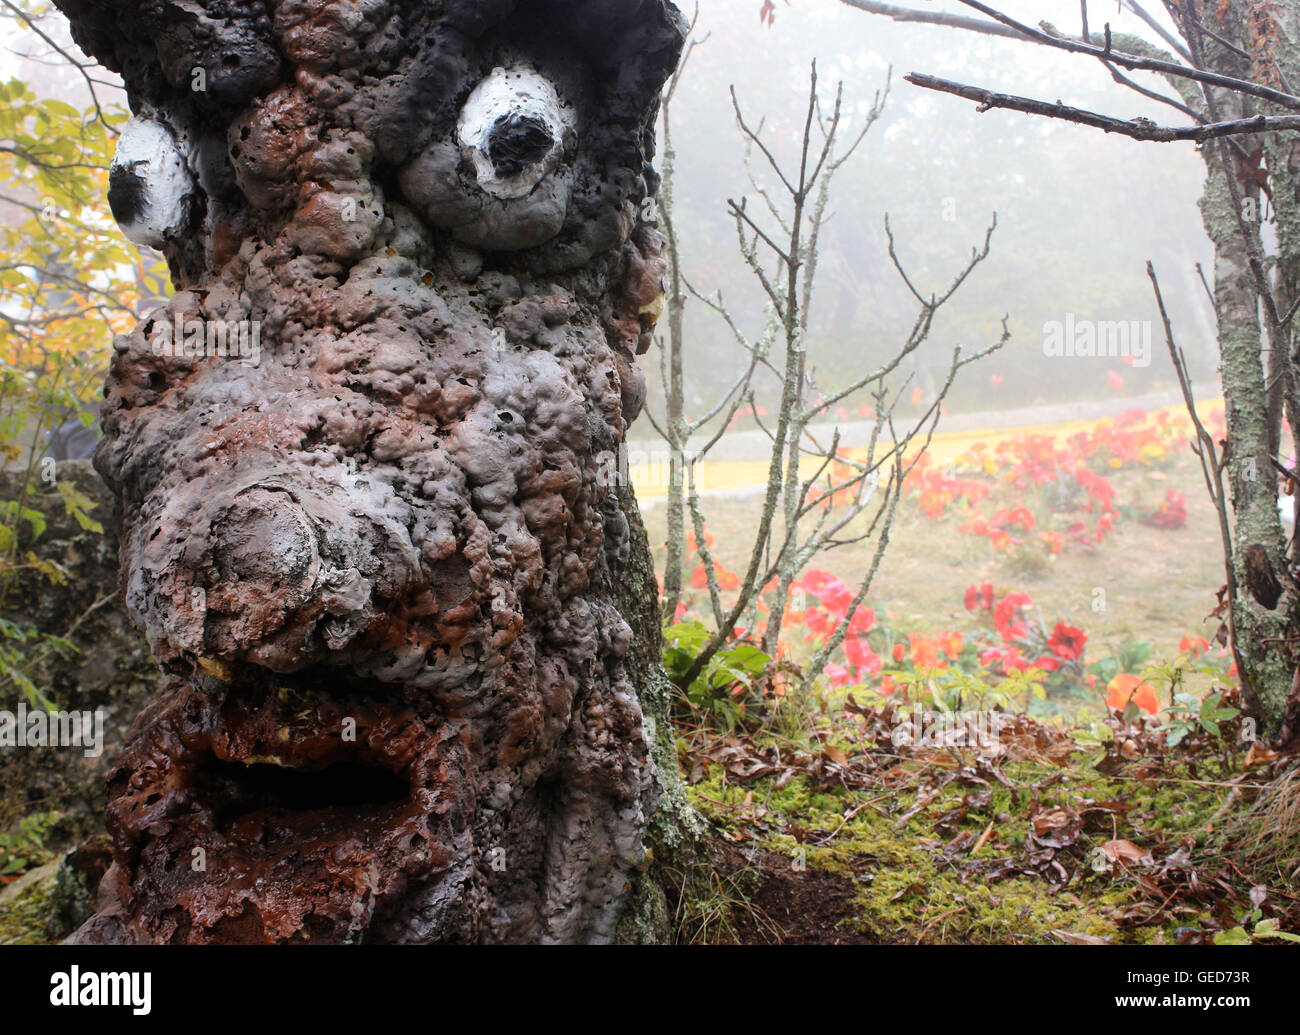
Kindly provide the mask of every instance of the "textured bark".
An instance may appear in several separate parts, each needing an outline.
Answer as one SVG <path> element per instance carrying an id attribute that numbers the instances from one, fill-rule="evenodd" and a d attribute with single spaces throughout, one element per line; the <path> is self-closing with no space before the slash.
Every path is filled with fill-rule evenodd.
<path id="1" fill-rule="evenodd" d="M 110 780 L 108 818 L 115 859 L 82 942 L 593 942 L 624 934 L 663 936 L 647 905 L 648 837 L 670 845 L 687 838 L 675 783 L 648 550 L 630 491 L 615 491 L 616 456 L 645 395 L 637 364 L 663 301 L 662 238 L 647 224 L 657 92 L 679 56 L 685 25 L 667 0 L 283 1 L 59 0 L 82 47 L 124 76 L 135 113 L 170 132 L 191 183 L 151 180 L 167 159 L 151 155 L 113 173 L 113 210 L 128 231 L 162 244 L 179 290 L 168 307 L 116 342 L 97 465 L 122 505 L 122 590 L 167 677 L 165 687 L 140 718 Z M 171 347 L 187 326 L 254 326 L 261 357 L 198 357 Z"/>
<path id="2" fill-rule="evenodd" d="M 1259 292 L 1250 265 L 1250 253 L 1243 225 L 1259 247 L 1258 223 L 1236 209 L 1228 179 L 1233 176 L 1237 195 L 1259 212 L 1261 203 L 1258 187 L 1243 168 L 1225 168 L 1223 146 L 1207 145 L 1202 149 L 1208 173 L 1205 192 L 1200 204 L 1204 226 L 1215 248 L 1215 298 L 1228 438 L 1227 471 L 1233 510 L 1233 554 L 1231 561 L 1236 589 L 1231 604 L 1234 649 L 1249 709 L 1260 718 L 1265 737 L 1276 738 L 1283 734 L 1285 709 L 1296 669 L 1295 653 L 1287 642 L 1294 634 L 1291 596 L 1285 607 L 1267 606 L 1271 590 L 1256 594 L 1264 569 L 1290 584 L 1286 544 L 1277 506 L 1277 480 L 1270 453 L 1275 444 L 1263 346 L 1278 330 L 1260 319 Z M 1206 57 L 1215 71 L 1240 77 L 1252 75 L 1248 61 L 1211 41 L 1206 46 Z M 1240 95 L 1215 90 L 1216 118 L 1233 118 L 1256 113 L 1254 102 Z M 1238 14 L 1207 9 L 1204 14 L 1208 24 L 1227 39 L 1246 42 Z M 1244 136 L 1238 141 L 1248 154 L 1263 143 Z"/>
<path id="3" fill-rule="evenodd" d="M 1300 299 L 1300 132 L 1269 134 L 1263 141 L 1277 241 L 1277 258 L 1275 292 L 1279 309 L 1287 313 Z M 1295 0 L 1251 0 L 1247 7 L 1246 27 L 1250 52 L 1256 55 L 1253 72 L 1265 84 L 1295 83 L 1300 75 L 1300 4 Z M 1270 376 L 1274 376 L 1273 392 L 1285 402 L 1274 416 L 1270 434 L 1278 440 L 1278 455 L 1300 455 L 1300 361 L 1295 342 L 1295 319 L 1277 334 L 1279 346 L 1271 358 Z M 1288 743 L 1300 734 L 1300 693 L 1297 689 L 1300 672 L 1298 668 L 1281 713 L 1277 740 Z M 1300 635 L 1300 597 L 1282 597 L 1289 624 L 1284 634 L 1287 647 Z M 1284 553 L 1293 568 L 1298 560 L 1294 533 Z M 1282 446 L 1280 420 L 1276 420 L 1284 413 L 1290 429 L 1290 441 Z M 1293 649 L 1287 652 L 1293 665 L 1300 661 Z"/>

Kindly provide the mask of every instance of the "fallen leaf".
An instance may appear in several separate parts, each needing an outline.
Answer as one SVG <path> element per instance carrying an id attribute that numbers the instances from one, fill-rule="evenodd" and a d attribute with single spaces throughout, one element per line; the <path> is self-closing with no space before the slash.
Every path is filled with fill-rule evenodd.
<path id="1" fill-rule="evenodd" d="M 1094 945 L 1110 944 L 1110 938 L 1083 933 L 1060 930 L 1051 930 L 1050 934 L 1069 944 Z"/>
<path id="2" fill-rule="evenodd" d="M 1115 839 L 1100 845 L 1100 850 L 1109 862 L 1127 866 L 1138 865 L 1146 866 L 1152 864 L 1154 860 L 1150 854 L 1145 852 L 1130 841 L 1123 839 Z"/>

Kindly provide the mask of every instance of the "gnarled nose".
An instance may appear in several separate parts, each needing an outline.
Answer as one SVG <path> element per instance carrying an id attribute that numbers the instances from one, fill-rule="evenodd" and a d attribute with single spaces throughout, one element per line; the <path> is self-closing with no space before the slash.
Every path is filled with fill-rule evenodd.
<path id="1" fill-rule="evenodd" d="M 539 163 L 550 153 L 555 141 L 546 123 L 536 117 L 512 112 L 497 119 L 488 136 L 486 147 L 488 155 L 498 176 L 505 177 L 516 176 L 529 166 Z"/>
<path id="2" fill-rule="evenodd" d="M 241 585 L 245 592 L 256 591 L 259 596 L 280 596 L 282 603 L 297 604 L 310 588 L 320 565 L 315 534 L 305 513 L 287 492 L 253 488 L 242 493 L 233 503 L 223 519 L 213 530 L 215 561 L 223 577 Z"/>

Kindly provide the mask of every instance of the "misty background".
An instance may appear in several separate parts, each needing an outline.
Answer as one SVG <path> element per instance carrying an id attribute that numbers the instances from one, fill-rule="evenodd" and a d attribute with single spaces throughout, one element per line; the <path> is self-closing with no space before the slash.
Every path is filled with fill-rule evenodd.
<path id="1" fill-rule="evenodd" d="M 820 94 L 828 110 L 838 82 L 844 83 L 845 141 L 857 135 L 877 93 L 892 81 L 883 114 L 836 179 L 821 251 L 808 346 L 818 390 L 828 391 L 895 353 L 916 315 L 916 304 L 890 263 L 883 220 L 889 214 L 900 260 L 920 291 L 942 291 L 961 269 L 997 212 L 991 254 L 941 312 L 932 334 L 915 356 L 914 384 L 927 390 L 944 374 L 954 344 L 973 350 L 996 341 L 1004 313 L 1013 336 L 1004 350 L 963 374 L 948 399 L 947 412 L 1002 410 L 1175 389 L 1144 262 L 1154 261 L 1195 380 L 1214 378 L 1217 361 L 1213 308 L 1195 270 L 1198 262 L 1212 282 L 1212 251 L 1197 210 L 1205 173 L 1195 145 L 1144 143 L 1053 120 L 994 110 L 980 115 L 970 101 L 916 88 L 902 79 L 914 71 L 1128 117 L 1182 125 L 1186 117 L 1116 84 L 1101 63 L 1028 44 L 924 24 L 900 24 L 832 0 L 777 2 L 772 25 L 760 21 L 761 0 L 701 0 L 694 49 L 671 109 L 676 166 L 675 213 L 684 274 L 702 294 L 722 291 L 730 312 L 753 338 L 762 331 L 764 294 L 738 253 L 728 197 L 758 203 L 728 93 L 733 83 L 748 124 L 765 123 L 764 138 L 778 157 L 794 164 L 807 101 L 810 65 L 817 60 Z M 1055 358 L 1043 355 L 1044 325 L 1070 314 L 1081 320 L 1152 321 L 1152 361 L 1145 369 L 1102 358 Z M 744 355 L 722 320 L 693 298 L 686 307 L 687 412 L 706 410 L 729 376 L 743 370 Z M 1033 26 L 1041 19 L 1078 34 L 1079 5 L 1072 0 L 1020 1 L 1001 8 Z M 1114 32 L 1155 37 L 1136 17 L 1102 4 L 1091 13 L 1093 34 L 1108 17 Z M 917 1 L 918 8 L 975 14 L 961 4 Z M 764 187 L 774 183 L 757 153 L 750 165 Z M 1143 85 L 1169 92 L 1163 79 L 1135 72 Z M 647 376 L 657 385 L 656 363 L 646 362 Z"/>
<path id="2" fill-rule="evenodd" d="M 671 109 L 676 156 L 675 215 L 685 277 L 706 296 L 720 292 L 743 330 L 757 338 L 764 324 L 763 292 L 739 255 L 728 198 L 758 200 L 749 174 L 772 185 L 758 155 L 750 167 L 731 106 L 730 89 L 778 157 L 794 162 L 806 107 L 811 63 L 817 61 L 821 96 L 827 108 L 843 82 L 845 142 L 857 135 L 878 92 L 890 87 L 882 116 L 837 177 L 822 242 L 809 334 L 812 375 L 819 390 L 829 391 L 896 351 L 916 314 L 916 304 L 890 263 L 883 224 L 889 214 L 901 262 L 921 292 L 942 291 L 963 266 L 997 213 L 991 254 L 945 308 L 907 373 L 926 395 L 945 369 L 954 344 L 975 349 L 996 341 L 1005 314 L 1013 337 L 1004 350 L 962 375 L 949 397 L 946 413 L 997 411 L 1174 389 L 1144 263 L 1154 261 L 1195 380 L 1214 378 L 1217 360 L 1212 307 L 1195 269 L 1199 262 L 1210 278 L 1212 253 L 1196 208 L 1205 172 L 1194 145 L 1143 143 L 1052 120 L 995 110 L 980 115 L 969 101 L 920 89 L 902 80 L 912 70 L 1129 117 L 1180 124 L 1184 117 L 1115 83 L 1101 63 L 1028 44 L 923 24 L 899 24 L 831 0 L 777 0 L 771 24 L 761 16 L 763 0 L 699 0 L 695 47 Z M 687 415 L 709 409 L 725 383 L 744 369 L 745 357 L 724 322 L 693 298 L 685 311 Z M 1058 359 L 1043 354 L 1044 326 L 1071 314 L 1082 320 L 1152 321 L 1152 361 L 1144 368 L 1102 358 Z M 18 77 L 31 82 L 38 94 L 88 104 L 86 84 L 42 39 L 15 30 L 0 52 L 0 78 Z M 1074 0 L 1010 0 L 1002 9 L 1032 25 L 1044 19 L 1077 34 L 1079 9 Z M 1106 17 L 1115 32 L 1155 37 L 1135 16 L 1105 5 L 1092 12 L 1094 33 Z M 654 409 L 662 394 L 657 352 L 644 362 Z M 41 25 L 54 41 L 70 46 L 64 21 L 52 14 Z M 920 8 L 973 13 L 954 0 L 915 0 Z M 1159 77 L 1134 73 L 1145 85 L 1168 91 Z M 101 101 L 125 104 L 121 90 L 106 89 Z M 96 77 L 110 84 L 117 77 L 101 69 Z"/>

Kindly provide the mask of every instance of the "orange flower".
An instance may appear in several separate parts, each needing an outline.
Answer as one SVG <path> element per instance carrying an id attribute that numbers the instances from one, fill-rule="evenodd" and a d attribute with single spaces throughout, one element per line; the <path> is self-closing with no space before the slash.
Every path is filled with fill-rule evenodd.
<path id="1" fill-rule="evenodd" d="M 737 575 L 727 570 L 722 565 L 716 565 L 716 581 L 720 590 L 734 590 L 739 588 L 739 580 Z M 691 582 L 692 588 L 701 589 L 707 588 L 708 583 L 706 570 L 702 564 L 697 564 L 692 571 Z"/>
<path id="2" fill-rule="evenodd" d="M 1203 637 L 1197 636 L 1185 636 L 1180 640 L 1179 647 L 1180 651 L 1187 652 L 1197 655 L 1207 652 L 1209 649 L 1208 641 Z"/>
<path id="3" fill-rule="evenodd" d="M 1117 710 L 1124 709 L 1130 700 L 1139 708 L 1153 715 L 1159 711 L 1158 697 L 1154 688 L 1140 680 L 1137 676 L 1127 673 L 1120 673 L 1108 685 L 1107 705 Z"/>
<path id="4" fill-rule="evenodd" d="M 940 646 L 936 640 L 917 634 L 909 634 L 909 638 L 911 650 L 911 658 L 913 666 L 919 669 L 926 669 L 947 668 L 946 663 L 940 660 L 938 652 Z"/>

